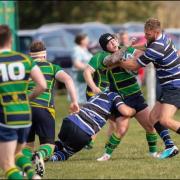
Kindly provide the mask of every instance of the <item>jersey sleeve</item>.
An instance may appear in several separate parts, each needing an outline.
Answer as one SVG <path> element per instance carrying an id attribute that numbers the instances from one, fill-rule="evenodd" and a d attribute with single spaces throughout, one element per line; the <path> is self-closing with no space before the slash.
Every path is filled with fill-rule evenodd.
<path id="1" fill-rule="evenodd" d="M 134 50 L 136 49 L 132 47 L 128 47 L 124 54 L 123 59 L 131 59 L 133 56 L 136 50 Z"/>
<path id="2" fill-rule="evenodd" d="M 121 96 L 117 93 L 114 92 L 110 92 L 109 97 L 110 95 L 110 99 L 111 99 L 113 103 L 113 108 L 114 106 L 117 110 L 119 106 L 123 104 L 124 104 L 124 103 Z"/>
<path id="3" fill-rule="evenodd" d="M 128 47 L 126 51 L 131 54 L 134 54 L 136 50 L 134 50 L 136 49 L 132 47 Z"/>
<path id="4" fill-rule="evenodd" d="M 63 72 L 63 70 L 61 66 L 53 64 L 54 72 L 54 76 L 56 77 L 58 73 Z"/>
<path id="5" fill-rule="evenodd" d="M 113 99 L 114 107 L 116 107 L 117 110 L 119 106 L 123 104 L 124 104 L 124 103 L 121 96 L 116 93 L 115 94 L 115 95 Z"/>
<path id="6" fill-rule="evenodd" d="M 137 61 L 140 65 L 144 67 L 151 62 L 153 63 L 154 62 L 158 60 L 163 58 L 164 56 L 164 50 L 163 46 L 160 45 L 155 42 L 153 43 L 148 47 L 147 48 L 143 55 L 140 56 Z"/>
<path id="7" fill-rule="evenodd" d="M 34 58 L 28 57 L 30 63 L 30 67 L 31 71 L 35 66 L 37 66 L 36 62 L 32 59 Z"/>
<path id="8" fill-rule="evenodd" d="M 97 70 L 99 66 L 98 59 L 98 57 L 101 55 L 99 54 L 95 55 L 90 59 L 90 60 L 88 64 L 92 69 Z"/>

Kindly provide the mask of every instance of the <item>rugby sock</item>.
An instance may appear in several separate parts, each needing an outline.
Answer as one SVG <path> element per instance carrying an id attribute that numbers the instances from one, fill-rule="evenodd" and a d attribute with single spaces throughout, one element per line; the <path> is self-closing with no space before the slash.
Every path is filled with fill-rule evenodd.
<path id="1" fill-rule="evenodd" d="M 176 132 L 176 133 L 180 134 L 180 127 Z"/>
<path id="2" fill-rule="evenodd" d="M 28 179 L 32 179 L 32 178 L 35 173 L 33 168 L 32 163 L 29 158 L 25 156 L 20 154 L 21 155 L 16 155 L 15 162 L 16 160 L 16 165 L 22 169 L 27 175 Z"/>
<path id="3" fill-rule="evenodd" d="M 113 133 L 110 137 L 107 143 L 106 142 L 105 152 L 110 155 L 111 155 L 114 150 L 120 143 L 121 139 L 114 134 L 116 133 Z"/>
<path id="4" fill-rule="evenodd" d="M 30 158 L 28 159 L 32 159 L 32 157 L 33 152 L 32 148 L 28 147 L 26 147 L 22 149 L 23 156 L 24 155 L 28 157 Z"/>
<path id="5" fill-rule="evenodd" d="M 150 133 L 146 132 L 146 137 L 149 147 L 149 152 L 152 153 L 157 152 L 157 137 L 156 133 Z"/>
<path id="6" fill-rule="evenodd" d="M 154 126 L 157 132 L 161 138 L 164 142 L 166 150 L 168 148 L 170 148 L 174 146 L 174 143 L 171 138 L 169 134 L 169 132 L 167 128 L 166 128 L 162 125 L 161 125 L 159 121 L 154 125 Z"/>
<path id="7" fill-rule="evenodd" d="M 22 176 L 20 171 L 19 171 L 17 167 L 14 167 L 5 172 L 5 174 L 6 178 L 10 180 L 17 179 L 23 179 L 23 176 Z"/>
<path id="8" fill-rule="evenodd" d="M 47 145 L 41 145 L 38 150 L 38 153 L 42 155 L 40 156 L 42 156 L 44 160 L 49 158 L 52 154 L 54 149 L 49 145 L 45 144 Z"/>
<path id="9" fill-rule="evenodd" d="M 92 139 L 88 144 L 86 147 L 88 149 L 94 148 L 93 147 L 95 142 L 96 141 Z"/>
<path id="10" fill-rule="evenodd" d="M 54 160 L 52 161 L 64 161 L 68 159 L 68 157 L 67 153 L 66 153 L 63 151 L 58 151 L 54 152 L 54 153 L 52 157 L 50 157 Z"/>

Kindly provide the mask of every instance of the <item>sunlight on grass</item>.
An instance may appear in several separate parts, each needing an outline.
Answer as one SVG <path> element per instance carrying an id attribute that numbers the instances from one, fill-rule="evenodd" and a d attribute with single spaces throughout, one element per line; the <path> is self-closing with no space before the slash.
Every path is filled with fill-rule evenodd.
<path id="1" fill-rule="evenodd" d="M 147 143 L 145 137 L 145 132 L 137 122 L 134 118 L 130 122 L 130 127 L 128 132 L 117 149 L 114 152 L 110 161 L 106 162 L 98 162 L 95 160 L 103 154 L 103 148 L 107 138 L 106 134 L 107 126 L 104 127 L 97 137 L 94 148 L 91 150 L 83 150 L 76 154 L 67 161 L 65 162 L 55 162 L 57 163 L 47 162 L 46 165 L 46 173 L 44 178 L 53 179 L 118 179 L 180 179 L 179 167 L 180 157 L 179 155 L 171 159 L 159 160 L 149 157 L 148 152 L 148 148 Z M 66 95 L 60 95 L 58 93 L 55 97 L 56 109 L 56 134 L 58 134 L 59 130 L 62 120 L 68 113 L 68 103 Z M 180 148 L 180 136 L 171 131 L 171 135 L 177 146 Z M 163 150 L 164 147 L 162 142 L 159 137 L 158 146 L 158 150 Z M 176 115 L 176 119 L 180 118 L 180 114 L 178 112 Z M 3 177 L 1 170 L 0 177 Z"/>

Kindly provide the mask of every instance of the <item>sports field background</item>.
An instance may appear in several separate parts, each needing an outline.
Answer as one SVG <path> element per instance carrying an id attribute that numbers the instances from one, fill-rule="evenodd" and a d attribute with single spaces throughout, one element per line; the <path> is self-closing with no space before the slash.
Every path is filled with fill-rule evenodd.
<path id="1" fill-rule="evenodd" d="M 147 143 L 145 139 L 145 132 L 141 126 L 137 123 L 135 119 L 131 119 L 130 123 L 130 127 L 128 132 L 119 146 L 114 152 L 111 160 L 107 162 L 97 162 L 96 159 L 102 155 L 103 151 L 104 144 L 106 140 L 106 132 L 107 126 L 104 127 L 97 137 L 94 148 L 92 150 L 88 150 L 84 149 L 80 152 L 76 154 L 67 161 L 65 162 L 54 162 L 56 163 L 48 162 L 46 164 L 46 172 L 44 176 L 45 179 L 99 179 L 180 179 L 180 155 L 170 159 L 162 160 L 158 160 L 148 156 L 148 148 Z M 62 120 L 68 113 L 68 102 L 65 94 L 61 94 L 57 91 L 55 98 L 57 118 L 56 123 L 56 134 L 58 133 Z M 177 146 L 180 148 L 180 137 L 171 131 L 171 135 Z M 161 150 L 163 149 L 162 141 L 158 137 L 158 149 Z M 176 114 L 176 119 L 180 118 L 180 112 Z M 0 177 L 3 177 L 2 171 L 0 171 Z"/>

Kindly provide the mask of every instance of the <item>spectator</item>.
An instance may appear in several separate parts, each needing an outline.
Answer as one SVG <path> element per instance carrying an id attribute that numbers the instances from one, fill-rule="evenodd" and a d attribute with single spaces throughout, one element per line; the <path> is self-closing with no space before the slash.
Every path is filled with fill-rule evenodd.
<path id="1" fill-rule="evenodd" d="M 120 45 L 123 46 L 128 46 L 129 44 L 129 36 L 128 32 L 124 31 L 119 33 L 119 37 Z"/>
<path id="2" fill-rule="evenodd" d="M 75 43 L 78 44 L 74 47 L 73 54 L 73 79 L 77 90 L 78 102 L 80 106 L 86 102 L 86 83 L 83 77 L 83 72 L 86 66 L 90 59 L 91 59 L 92 55 L 88 50 L 88 46 L 89 42 L 88 36 L 86 34 L 80 33 L 82 34 L 78 34 L 75 38 Z"/>

